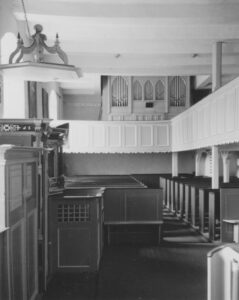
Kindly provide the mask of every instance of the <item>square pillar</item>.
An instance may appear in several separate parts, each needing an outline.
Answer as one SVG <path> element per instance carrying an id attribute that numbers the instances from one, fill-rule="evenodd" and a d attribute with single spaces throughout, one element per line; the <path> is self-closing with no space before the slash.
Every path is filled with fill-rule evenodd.
<path id="1" fill-rule="evenodd" d="M 224 183 L 228 183 L 230 180 L 230 153 L 227 151 L 221 151 L 221 155 L 223 163 L 223 181 Z"/>
<path id="2" fill-rule="evenodd" d="M 212 181 L 211 185 L 212 189 L 218 189 L 219 187 L 219 155 L 218 146 L 212 146 Z"/>
<path id="3" fill-rule="evenodd" d="M 173 177 L 177 177 L 178 175 L 178 152 L 172 152 L 172 175 Z"/>

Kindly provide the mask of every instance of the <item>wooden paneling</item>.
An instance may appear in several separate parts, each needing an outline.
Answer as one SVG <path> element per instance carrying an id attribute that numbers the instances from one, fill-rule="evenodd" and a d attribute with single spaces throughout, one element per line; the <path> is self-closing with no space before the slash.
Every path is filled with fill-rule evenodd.
<path id="1" fill-rule="evenodd" d="M 91 122 L 79 121 L 69 121 L 69 138 L 64 150 L 65 152 L 80 153 L 157 153 L 170 151 L 170 121 L 162 121 L 156 122 L 148 121 L 138 122 L 140 121 L 117 122 L 89 121 Z"/>
<path id="2" fill-rule="evenodd" d="M 162 218 L 163 205 L 162 194 L 162 190 L 158 189 L 135 188 L 131 189 L 106 189 L 104 196 L 104 210 L 105 208 L 104 220 L 105 224 L 112 224 L 149 223 L 161 223 L 163 219 Z"/>
<path id="3" fill-rule="evenodd" d="M 239 220 L 239 189 L 237 188 L 226 188 L 224 189 L 220 189 L 220 193 L 221 221 L 221 238 L 222 242 L 233 242 L 233 225 L 225 222 L 222 220 Z"/>
<path id="4" fill-rule="evenodd" d="M 206 147 L 214 145 L 237 142 L 239 141 L 238 113 L 239 105 L 238 106 L 239 98 L 239 77 L 233 81 L 218 90 L 173 119 L 172 120 L 172 151 L 180 151 L 189 150 Z"/>
<path id="5" fill-rule="evenodd" d="M 50 247 L 49 251 L 51 266 L 51 273 L 70 271 L 95 271 L 98 269 L 102 248 L 102 209 L 102 198 L 94 196 L 89 197 L 87 192 L 93 192 L 88 189 L 76 190 L 78 189 L 70 190 L 70 189 L 65 192 L 65 197 L 61 194 L 51 196 L 49 203 L 49 219 Z"/>
<path id="6" fill-rule="evenodd" d="M 3 187 L 2 201 L 6 202 L 4 211 L 5 215 L 5 225 L 8 229 L 2 233 L 4 236 L 4 247 L 0 249 L 1 268 L 3 268 L 5 277 L 0 279 L 0 286 L 3 285 L 0 292 L 5 296 L 0 299 L 23 300 L 31 300 L 35 299 L 38 293 L 38 260 L 37 245 L 38 239 L 37 232 L 37 209 L 38 207 L 37 168 L 39 154 L 38 150 L 22 148 L 11 146 L 12 147 L 0 146 L 0 158 L 1 174 L 5 180 Z M 4 257 L 4 262 L 1 261 Z M 3 227 L 2 230 L 7 229 Z"/>
<path id="7" fill-rule="evenodd" d="M 85 267 L 90 268 L 91 259 L 90 244 L 91 235 L 90 228 L 68 227 L 63 228 L 59 228 L 57 233 L 58 243 L 58 268 L 68 268 Z"/>

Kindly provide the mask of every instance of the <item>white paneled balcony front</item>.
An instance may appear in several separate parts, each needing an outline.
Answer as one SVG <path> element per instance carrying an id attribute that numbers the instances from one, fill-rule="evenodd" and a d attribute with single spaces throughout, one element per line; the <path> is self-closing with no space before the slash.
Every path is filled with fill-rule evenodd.
<path id="1" fill-rule="evenodd" d="M 205 98 L 204 99 L 181 114 L 172 119 L 172 151 L 182 151 L 195 149 L 224 144 L 234 143 L 239 142 L 239 77 Z"/>
<path id="2" fill-rule="evenodd" d="M 63 121 L 69 123 L 69 131 L 68 140 L 65 146 L 64 152 L 73 153 L 151 153 L 166 152 L 170 151 L 171 146 L 170 143 L 171 139 L 170 136 L 170 122 L 168 121 L 149 122 L 145 121 L 139 122 L 130 121 L 126 122 L 96 121 Z M 57 125 L 55 121 L 53 125 Z"/>

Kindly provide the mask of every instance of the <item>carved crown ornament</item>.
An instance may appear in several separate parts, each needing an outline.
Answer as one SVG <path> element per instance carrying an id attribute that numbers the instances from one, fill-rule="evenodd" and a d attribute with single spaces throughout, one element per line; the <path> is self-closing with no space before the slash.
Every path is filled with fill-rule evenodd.
<path id="1" fill-rule="evenodd" d="M 52 54 L 58 54 L 58 55 L 64 63 L 64 64 L 68 64 L 68 58 L 66 54 L 60 47 L 59 37 L 56 33 L 56 38 L 54 46 L 50 47 L 51 46 L 47 46 L 46 42 L 47 38 L 45 34 L 42 34 L 43 29 L 42 25 L 38 24 L 37 23 L 34 27 L 35 31 L 35 34 L 31 36 L 32 40 L 32 44 L 28 47 L 24 46 L 24 44 L 22 38 L 21 39 L 20 33 L 18 33 L 17 40 L 17 47 L 11 54 L 9 58 L 9 64 L 12 64 L 15 56 L 19 53 L 19 55 L 16 60 L 15 63 L 19 63 L 25 54 L 32 54 L 34 62 L 39 63 L 43 63 L 44 61 L 44 49 L 48 52 Z"/>
<path id="2" fill-rule="evenodd" d="M 41 32 L 43 31 L 43 26 L 37 23 L 34 27 L 35 33 L 30 37 L 31 42 L 30 46 L 25 46 L 22 38 L 18 32 L 17 39 L 17 46 L 15 50 L 10 54 L 9 60 L 9 64 L 0 65 L 0 70 L 3 74 L 8 74 L 12 76 L 20 78 L 24 80 L 33 81 L 41 81 L 45 82 L 56 81 L 72 80 L 79 79 L 81 75 L 80 69 L 68 64 L 68 58 L 65 52 L 61 49 L 58 34 L 56 34 L 56 38 L 53 46 L 49 46 L 46 44 L 47 36 Z M 52 63 L 44 61 L 46 57 L 44 52 L 47 52 L 51 54 L 57 54 L 60 59 L 61 59 L 62 63 Z M 24 55 L 28 55 L 32 57 L 31 61 L 24 61 Z"/>

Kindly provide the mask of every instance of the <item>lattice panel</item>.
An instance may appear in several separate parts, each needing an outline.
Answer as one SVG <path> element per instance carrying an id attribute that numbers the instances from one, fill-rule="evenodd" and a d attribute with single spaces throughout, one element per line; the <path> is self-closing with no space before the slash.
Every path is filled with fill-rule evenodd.
<path id="1" fill-rule="evenodd" d="M 90 204 L 88 203 L 83 203 L 79 204 L 59 204 L 57 210 L 57 217 L 58 223 L 74 223 L 89 222 L 90 220 Z"/>

